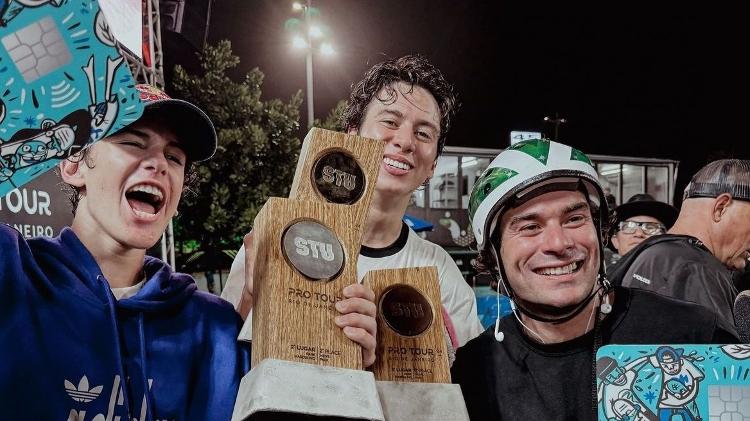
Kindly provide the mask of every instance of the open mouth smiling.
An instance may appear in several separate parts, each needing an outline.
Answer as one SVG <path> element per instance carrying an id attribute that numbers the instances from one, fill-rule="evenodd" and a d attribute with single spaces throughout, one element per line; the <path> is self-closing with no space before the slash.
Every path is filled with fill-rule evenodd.
<path id="1" fill-rule="evenodd" d="M 545 267 L 532 270 L 537 274 L 545 276 L 558 276 L 571 274 L 576 272 L 580 270 L 583 265 L 583 260 L 578 260 L 563 266 Z"/>
<path id="2" fill-rule="evenodd" d="M 158 213 L 163 208 L 165 195 L 161 188 L 150 184 L 141 183 L 134 186 L 127 190 L 125 195 L 128 203 L 137 216 L 152 216 Z"/>
<path id="3" fill-rule="evenodd" d="M 407 171 L 413 168 L 413 165 L 412 165 L 407 162 L 405 162 L 393 159 L 388 157 L 383 157 L 383 161 L 385 164 L 398 169 Z"/>

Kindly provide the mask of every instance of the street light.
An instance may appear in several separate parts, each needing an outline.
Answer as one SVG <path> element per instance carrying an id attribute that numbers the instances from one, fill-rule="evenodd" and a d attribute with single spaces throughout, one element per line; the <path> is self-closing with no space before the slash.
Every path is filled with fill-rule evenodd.
<path id="1" fill-rule="evenodd" d="M 558 139 L 558 133 L 559 125 L 567 122 L 568 121 L 564 118 L 560 118 L 558 113 L 556 111 L 555 116 L 554 120 L 546 115 L 543 120 L 547 123 L 551 123 L 555 125 L 554 136 L 554 140 L 557 141 Z"/>
<path id="2" fill-rule="evenodd" d="M 306 40 L 299 36 L 294 36 L 293 39 L 292 43 L 294 48 L 303 49 L 307 48 L 308 44 Z"/>
<path id="3" fill-rule="evenodd" d="M 310 37 L 314 38 L 318 38 L 322 37 L 323 33 L 320 27 L 314 25 L 309 28 L 309 33 Z"/>
<path id="4" fill-rule="evenodd" d="M 321 54 L 325 55 L 326 56 L 330 56 L 335 54 L 335 51 L 330 43 L 323 43 L 320 48 Z"/>
<path id="5" fill-rule="evenodd" d="M 296 49 L 304 49 L 306 54 L 306 74 L 307 96 L 308 125 L 313 124 L 314 116 L 313 75 L 313 55 L 316 51 L 314 41 L 315 39 L 320 43 L 318 52 L 325 56 L 330 56 L 335 54 L 335 50 L 329 42 L 323 42 L 324 35 L 324 31 L 321 26 L 312 23 L 312 15 L 318 11 L 312 7 L 312 0 L 307 0 L 306 4 L 294 2 L 292 6 L 294 11 L 301 11 L 304 15 L 305 21 L 304 30 L 299 31 L 299 20 L 295 19 L 288 20 L 285 26 L 289 29 L 295 31 L 292 41 L 292 46 Z"/>

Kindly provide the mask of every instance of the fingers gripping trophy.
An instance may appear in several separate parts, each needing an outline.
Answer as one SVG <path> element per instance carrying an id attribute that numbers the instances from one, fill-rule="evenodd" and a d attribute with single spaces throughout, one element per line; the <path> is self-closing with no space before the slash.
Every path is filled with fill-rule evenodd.
<path id="1" fill-rule="evenodd" d="M 313 128 L 304 141 L 289 198 L 270 198 L 256 217 L 252 242 L 245 245 L 249 247 L 246 273 L 252 273 L 254 285 L 253 332 L 253 369 L 243 381 L 235 408 L 235 419 L 254 419 L 262 414 L 277 411 L 289 419 L 291 413 L 359 419 L 394 419 L 425 406 L 434 406 L 435 401 L 450 402 L 451 408 L 465 408 L 457 386 L 449 385 L 450 379 L 437 273 L 434 267 L 370 271 L 364 281 L 376 294 L 378 333 L 377 357 L 371 373 L 363 371 L 361 348 L 346 337 L 333 321 L 337 314 L 334 304 L 341 300 L 343 287 L 357 282 L 356 262 L 374 188 L 383 154 L 383 141 Z M 451 387 L 450 395 L 459 400 L 445 399 L 446 392 L 438 386 Z M 414 395 L 414 399 L 404 399 L 405 395 Z"/>
<path id="2" fill-rule="evenodd" d="M 296 170 L 289 198 L 270 198 L 255 218 L 252 242 L 247 242 L 246 271 L 253 278 L 252 369 L 242 381 L 235 406 L 233 419 L 290 419 L 314 416 L 354 419 L 384 420 L 373 373 L 363 370 L 362 347 L 345 336 L 334 320 L 339 315 L 334 304 L 342 300 L 344 287 L 357 283 L 356 263 L 368 210 L 383 153 L 384 142 L 315 128 L 306 136 Z"/>
<path id="3" fill-rule="evenodd" d="M 384 145 L 379 141 L 313 128 L 304 141 L 289 198 L 270 198 L 255 219 L 253 248 L 247 255 L 253 265 L 254 292 L 253 325 L 253 366 L 268 358 L 359 370 L 363 369 L 361 348 L 346 337 L 333 321 L 336 315 L 335 302 L 342 300 L 342 288 L 357 282 L 356 262 L 359 251 L 363 229 Z"/>

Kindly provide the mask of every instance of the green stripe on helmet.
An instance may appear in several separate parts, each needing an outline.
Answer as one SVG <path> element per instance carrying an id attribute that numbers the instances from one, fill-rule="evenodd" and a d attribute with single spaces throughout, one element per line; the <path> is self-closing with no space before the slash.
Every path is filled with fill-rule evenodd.
<path id="1" fill-rule="evenodd" d="M 549 141 L 537 139 L 531 139 L 517 143 L 509 148 L 509 149 L 523 152 L 532 157 L 544 165 L 546 166 L 549 155 L 550 144 Z"/>
<path id="2" fill-rule="evenodd" d="M 477 209 L 487 196 L 496 188 L 512 177 L 516 176 L 519 173 L 510 169 L 499 167 L 494 167 L 485 171 L 485 172 L 476 183 L 472 191 L 469 203 L 469 215 L 472 220 Z"/>
<path id="3" fill-rule="evenodd" d="M 571 155 L 570 159 L 573 160 L 580 161 L 588 164 L 593 167 L 595 167 L 594 166 L 593 162 L 589 159 L 589 157 L 582 152 L 574 148 L 571 148 Z"/>

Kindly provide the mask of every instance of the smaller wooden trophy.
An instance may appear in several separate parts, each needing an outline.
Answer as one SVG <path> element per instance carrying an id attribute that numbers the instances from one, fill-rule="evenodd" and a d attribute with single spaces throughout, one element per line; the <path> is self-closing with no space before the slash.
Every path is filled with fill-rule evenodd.
<path id="1" fill-rule="evenodd" d="M 450 376 L 439 287 L 436 268 L 432 266 L 403 269 L 394 269 L 371 271 L 365 275 L 365 283 L 373 289 L 376 297 L 378 330 L 376 354 L 377 358 L 373 370 L 376 380 L 410 382 L 450 383 Z"/>
<path id="2" fill-rule="evenodd" d="M 459 385 L 450 384 L 450 373 L 438 275 L 435 266 L 400 269 L 393 269 L 370 271 L 365 276 L 364 282 L 372 288 L 376 296 L 378 332 L 375 363 L 373 367 L 385 420 L 468 420 L 468 414 Z"/>

